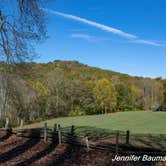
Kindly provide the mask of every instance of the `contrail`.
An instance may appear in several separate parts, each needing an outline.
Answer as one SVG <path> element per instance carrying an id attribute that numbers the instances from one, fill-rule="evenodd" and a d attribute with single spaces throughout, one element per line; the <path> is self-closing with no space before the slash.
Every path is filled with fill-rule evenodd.
<path id="1" fill-rule="evenodd" d="M 131 41 L 134 43 L 138 43 L 150 45 L 157 46 L 165 46 L 165 44 L 160 44 L 153 41 L 146 40 L 138 39 L 139 40 L 135 40 Z"/>
<path id="2" fill-rule="evenodd" d="M 130 40 L 130 42 L 134 43 L 138 43 L 150 45 L 155 46 L 165 46 L 165 43 L 164 45 L 153 41 L 141 39 L 137 36 L 129 33 L 127 33 L 123 31 L 106 25 L 92 21 L 85 18 L 83 18 L 73 15 L 60 12 L 49 9 L 43 8 L 41 8 L 43 11 L 53 14 L 61 16 L 68 19 L 74 20 L 78 22 L 79 22 L 95 27 L 104 31 L 106 31 L 114 34 L 119 36 Z"/>
<path id="3" fill-rule="evenodd" d="M 109 26 L 104 25 L 93 21 L 87 20 L 87 19 L 76 16 L 70 14 L 66 14 L 61 12 L 54 11 L 49 9 L 41 8 L 43 10 L 50 13 L 64 17 L 70 19 L 80 22 L 87 24 L 100 29 L 105 31 L 110 32 L 112 33 L 128 39 L 133 39 L 137 38 L 137 36 L 124 32 L 118 29 L 113 28 Z"/>

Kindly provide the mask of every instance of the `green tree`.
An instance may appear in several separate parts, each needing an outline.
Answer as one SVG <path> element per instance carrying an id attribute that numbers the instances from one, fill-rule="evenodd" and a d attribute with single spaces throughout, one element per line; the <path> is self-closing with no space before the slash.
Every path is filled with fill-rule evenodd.
<path id="1" fill-rule="evenodd" d="M 120 111 L 124 111 L 128 110 L 132 108 L 131 101 L 130 97 L 131 98 L 130 94 L 131 96 L 131 93 L 129 85 L 127 85 L 123 82 L 120 82 L 120 83 L 116 85 L 117 95 L 117 109 Z"/>
<path id="2" fill-rule="evenodd" d="M 166 109 L 166 79 L 164 80 L 163 81 L 163 95 L 164 97 L 163 101 L 163 105 Z"/>
<path id="3" fill-rule="evenodd" d="M 102 114 L 103 112 L 107 113 L 109 111 L 113 111 L 116 105 L 116 90 L 114 86 L 111 82 L 104 78 L 102 79 L 101 79 L 97 81 L 95 86 L 94 89 L 94 96 L 97 106 L 102 110 Z"/>
<path id="4" fill-rule="evenodd" d="M 129 96 L 129 102 L 131 105 L 132 109 L 141 110 L 142 110 L 143 102 L 142 98 L 143 94 L 143 90 L 138 87 L 134 85 L 130 85 L 130 90 L 129 88 L 130 92 L 128 98 Z"/>

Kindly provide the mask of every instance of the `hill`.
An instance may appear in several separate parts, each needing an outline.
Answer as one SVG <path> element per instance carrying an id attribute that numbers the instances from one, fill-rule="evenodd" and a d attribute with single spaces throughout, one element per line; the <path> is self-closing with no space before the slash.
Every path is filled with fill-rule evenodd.
<path id="1" fill-rule="evenodd" d="M 6 70 L 6 64 L 1 63 L 0 68 L 0 79 L 1 83 L 0 87 L 1 91 L 0 96 L 0 114 L 1 118 L 7 115 L 8 116 L 13 119 L 23 118 L 30 121 L 38 119 L 44 119 L 52 117 L 63 116 L 86 115 L 106 113 L 110 112 L 142 110 L 149 110 L 164 107 L 166 99 L 166 81 L 160 78 L 155 79 L 138 77 L 134 77 L 129 75 L 107 70 L 103 70 L 95 67 L 91 67 L 80 63 L 76 61 L 57 61 L 46 63 L 27 63 L 17 64 L 14 66 L 8 66 L 7 71 Z"/>

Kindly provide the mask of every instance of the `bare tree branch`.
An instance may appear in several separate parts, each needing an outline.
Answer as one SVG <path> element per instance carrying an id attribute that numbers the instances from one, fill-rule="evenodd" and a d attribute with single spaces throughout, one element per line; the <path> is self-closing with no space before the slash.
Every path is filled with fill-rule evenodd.
<path id="1" fill-rule="evenodd" d="M 32 60 L 33 59 L 35 55 L 34 48 L 33 48 L 35 44 L 44 41 L 46 38 L 46 31 L 45 22 L 46 20 L 42 10 L 40 9 L 42 0 L 16 0 L 14 1 L 17 7 L 14 9 L 16 14 L 10 13 L 8 13 L 4 10 L 0 8 L 0 56 L 1 54 L 0 59 L 1 61 L 2 59 L 9 64 L 26 61 Z M 2 2 L 7 4 L 7 0 Z M 0 0 L 0 4 L 1 2 L 3 0 Z"/>

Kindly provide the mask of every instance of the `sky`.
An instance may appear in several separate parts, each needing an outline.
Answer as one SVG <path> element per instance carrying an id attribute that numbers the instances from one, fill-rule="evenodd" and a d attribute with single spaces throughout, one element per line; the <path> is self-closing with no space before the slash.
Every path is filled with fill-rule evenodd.
<path id="1" fill-rule="evenodd" d="M 49 38 L 42 44 L 38 45 L 36 49 L 40 56 L 36 61 L 45 63 L 56 60 L 75 60 L 88 65 L 111 70 L 136 76 L 151 77 L 153 78 L 158 77 L 166 78 L 166 70 L 165 68 L 166 60 L 166 1 L 164 0 L 96 0 L 53 0 L 41 8 L 45 12 L 47 19 L 47 29 Z"/>

